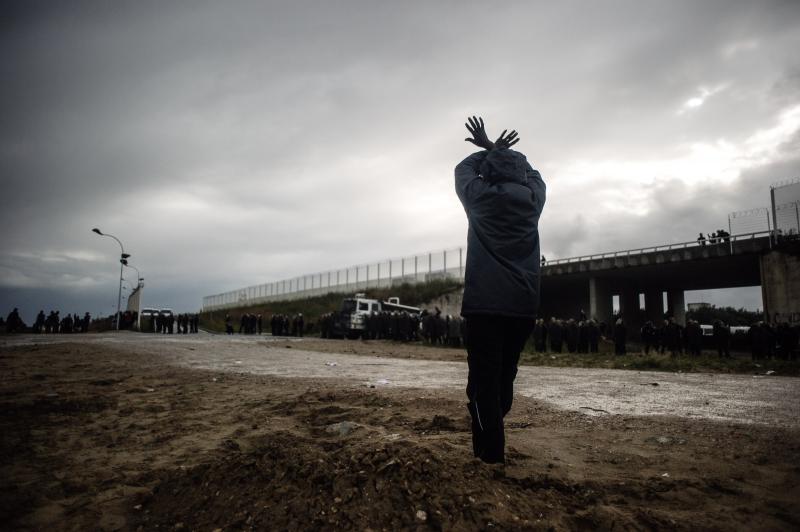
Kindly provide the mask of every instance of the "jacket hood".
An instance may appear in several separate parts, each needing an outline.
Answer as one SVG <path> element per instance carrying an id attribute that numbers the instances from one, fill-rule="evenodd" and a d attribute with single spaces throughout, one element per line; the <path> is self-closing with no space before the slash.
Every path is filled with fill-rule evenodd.
<path id="1" fill-rule="evenodd" d="M 480 172 L 484 179 L 491 183 L 506 182 L 511 182 L 524 183 L 526 179 L 528 165 L 526 157 L 522 154 L 510 149 L 504 148 L 502 149 L 495 149 L 488 152 L 480 167 Z"/>

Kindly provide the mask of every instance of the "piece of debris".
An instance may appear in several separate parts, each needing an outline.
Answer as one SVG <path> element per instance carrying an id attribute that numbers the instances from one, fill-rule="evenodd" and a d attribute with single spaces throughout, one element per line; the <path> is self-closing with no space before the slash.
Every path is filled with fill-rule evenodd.
<path id="1" fill-rule="evenodd" d="M 609 414 L 610 416 L 610 412 L 607 411 L 602 409 L 598 409 L 591 407 L 585 406 L 583 406 L 578 408 L 583 409 L 595 412 Z"/>
<path id="2" fill-rule="evenodd" d="M 237 360 L 236 362 L 235 360 L 235 364 L 242 364 L 242 361 Z"/>
<path id="3" fill-rule="evenodd" d="M 425 522 L 427 519 L 427 513 L 423 510 L 418 510 L 416 513 L 416 518 L 420 521 Z"/>
<path id="4" fill-rule="evenodd" d="M 338 365 L 336 362 L 326 362 L 325 365 L 330 367 L 334 367 Z"/>
<path id="5" fill-rule="evenodd" d="M 227 449 L 234 451 L 238 451 L 240 450 L 240 446 L 236 441 L 229 439 L 227 439 L 222 442 L 222 446 Z"/>
<path id="6" fill-rule="evenodd" d="M 328 425 L 325 429 L 325 431 L 332 434 L 336 434 L 340 436 L 346 436 L 358 428 L 362 425 L 349 421 L 344 421 Z"/>
<path id="7" fill-rule="evenodd" d="M 771 375 L 775 373 L 777 373 L 773 370 L 769 370 L 764 374 L 769 375 Z"/>
<path id="8" fill-rule="evenodd" d="M 659 383 L 657 382 L 651 382 L 649 383 L 640 383 L 640 385 L 645 386 L 659 386 Z"/>
<path id="9" fill-rule="evenodd" d="M 380 384 L 385 385 L 390 383 L 390 381 L 389 380 L 384 378 L 385 379 L 380 379 L 375 382 L 378 384 Z"/>
<path id="10" fill-rule="evenodd" d="M 666 472 L 662 474 L 661 477 L 667 478 L 670 477 L 669 473 Z"/>

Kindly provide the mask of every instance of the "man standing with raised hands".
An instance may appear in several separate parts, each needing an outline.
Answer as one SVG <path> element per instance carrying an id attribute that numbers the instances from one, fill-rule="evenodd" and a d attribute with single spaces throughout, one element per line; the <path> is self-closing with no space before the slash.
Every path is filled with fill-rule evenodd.
<path id="1" fill-rule="evenodd" d="M 503 132 L 495 142 L 489 141 L 482 118 L 472 116 L 465 125 L 473 137 L 464 139 L 483 149 L 463 160 L 455 169 L 455 185 L 457 194 L 466 212 L 469 223 L 464 295 L 461 314 L 465 317 L 469 373 L 467 387 L 468 407 L 472 420 L 473 449 L 475 456 L 487 463 L 505 463 L 504 419 L 513 402 L 513 389 L 520 353 L 531 333 L 539 306 L 540 292 L 540 253 L 538 223 L 545 201 L 545 185 L 538 171 L 532 168 L 523 154 L 510 149 L 519 139 L 516 131 Z"/>

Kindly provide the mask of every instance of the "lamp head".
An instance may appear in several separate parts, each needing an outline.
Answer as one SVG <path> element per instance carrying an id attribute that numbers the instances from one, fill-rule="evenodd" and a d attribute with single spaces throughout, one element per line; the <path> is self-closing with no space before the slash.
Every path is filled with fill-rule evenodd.
<path id="1" fill-rule="evenodd" d="M 97 228 L 93 228 L 92 231 L 97 234 L 99 235 L 103 235 L 103 233 Z"/>
<path id="2" fill-rule="evenodd" d="M 126 259 L 130 257 L 131 255 L 126 253 L 122 253 L 121 256 L 122 259 Z"/>

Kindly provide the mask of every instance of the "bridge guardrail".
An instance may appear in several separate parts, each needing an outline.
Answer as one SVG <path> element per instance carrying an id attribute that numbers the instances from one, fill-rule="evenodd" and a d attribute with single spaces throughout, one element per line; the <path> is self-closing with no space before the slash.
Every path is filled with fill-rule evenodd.
<path id="1" fill-rule="evenodd" d="M 544 266 L 549 266 L 579 262 L 598 259 L 611 258 L 678 249 L 683 249 L 693 247 L 727 245 L 731 245 L 736 241 L 750 240 L 761 237 L 771 237 L 772 231 L 757 231 L 759 232 L 745 233 L 722 238 L 714 243 L 710 243 L 707 239 L 704 244 L 696 240 L 686 242 L 660 245 L 612 252 L 601 253 L 558 259 L 548 260 Z"/>

